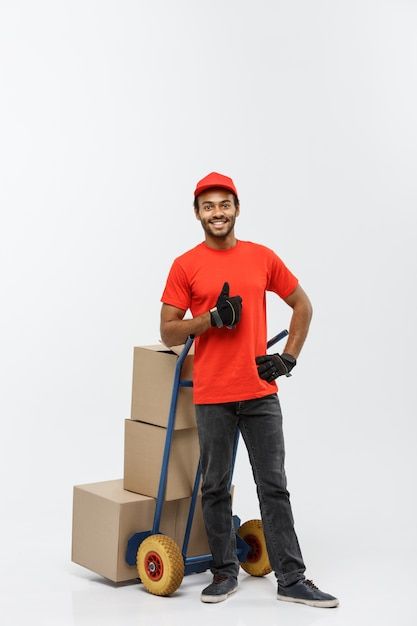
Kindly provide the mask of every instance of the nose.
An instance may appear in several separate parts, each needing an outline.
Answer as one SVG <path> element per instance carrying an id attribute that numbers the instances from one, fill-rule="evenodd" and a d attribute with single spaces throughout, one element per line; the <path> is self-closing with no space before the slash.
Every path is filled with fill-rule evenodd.
<path id="1" fill-rule="evenodd" d="M 215 208 L 213 212 L 213 217 L 220 218 L 224 218 L 225 216 L 223 207 L 220 205 L 215 205 Z"/>

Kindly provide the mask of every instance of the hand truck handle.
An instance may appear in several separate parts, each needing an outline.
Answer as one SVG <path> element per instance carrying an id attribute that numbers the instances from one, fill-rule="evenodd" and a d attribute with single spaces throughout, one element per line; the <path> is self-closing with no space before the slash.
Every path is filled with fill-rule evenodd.
<path id="1" fill-rule="evenodd" d="M 178 359 L 179 363 L 179 368 L 180 368 L 188 353 L 194 340 L 194 335 L 190 335 L 185 342 L 184 347 L 180 354 Z M 278 342 L 288 335 L 288 330 L 285 329 L 270 339 L 267 343 L 267 349 L 271 347 Z"/>
<path id="2" fill-rule="evenodd" d="M 270 339 L 267 343 L 267 349 L 271 347 L 276 343 L 288 335 L 288 329 L 287 331 L 286 329 L 282 331 L 275 336 Z"/>

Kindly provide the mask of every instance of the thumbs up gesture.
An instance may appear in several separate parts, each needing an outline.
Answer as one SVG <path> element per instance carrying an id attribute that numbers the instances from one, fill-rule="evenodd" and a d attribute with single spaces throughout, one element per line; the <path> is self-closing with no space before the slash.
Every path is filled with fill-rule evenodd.
<path id="1" fill-rule="evenodd" d="M 229 296 L 229 283 L 225 282 L 219 295 L 215 307 L 210 310 L 211 321 L 211 325 L 219 328 L 225 326 L 230 329 L 236 326 L 240 320 L 242 307 L 242 298 L 239 296 Z"/>

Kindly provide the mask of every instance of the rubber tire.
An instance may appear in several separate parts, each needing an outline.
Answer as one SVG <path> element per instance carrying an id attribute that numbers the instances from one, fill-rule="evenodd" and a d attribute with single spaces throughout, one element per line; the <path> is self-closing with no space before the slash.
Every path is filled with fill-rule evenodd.
<path id="1" fill-rule="evenodd" d="M 249 552 L 247 561 L 240 563 L 243 570 L 252 576 L 261 577 L 267 575 L 272 571 L 267 550 L 263 528 L 262 521 L 257 519 L 246 521 L 238 530 L 238 535 L 245 541 L 258 549 L 251 559 L 251 552 Z"/>
<path id="2" fill-rule="evenodd" d="M 181 584 L 184 576 L 184 562 L 181 551 L 175 541 L 166 535 L 158 534 L 147 537 L 140 545 L 137 554 L 137 569 L 140 578 L 147 591 L 155 595 L 164 596 L 168 596 L 174 593 Z M 150 553 L 154 553 L 155 557 L 162 566 L 162 574 L 158 580 L 153 579 L 146 565 Z"/>

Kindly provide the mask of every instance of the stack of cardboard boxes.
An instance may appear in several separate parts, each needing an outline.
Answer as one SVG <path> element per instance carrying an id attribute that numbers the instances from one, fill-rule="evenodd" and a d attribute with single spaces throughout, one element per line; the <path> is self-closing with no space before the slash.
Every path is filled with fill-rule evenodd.
<path id="1" fill-rule="evenodd" d="M 177 355 L 174 351 L 161 346 L 134 347 L 133 381 L 131 418 L 125 420 L 124 479 L 74 486 L 72 560 L 115 582 L 125 581 L 137 578 L 137 569 L 124 562 L 128 539 L 137 532 L 151 530 L 159 484 Z M 165 498 L 159 531 L 168 535 L 182 547 L 196 471 L 199 459 L 199 446 L 191 387 L 180 387 L 170 457 Z M 187 554 L 192 556 L 210 553 L 202 515 L 200 494 L 197 501 Z M 192 349 L 183 364 L 181 379 L 192 379 L 193 356 Z"/>

